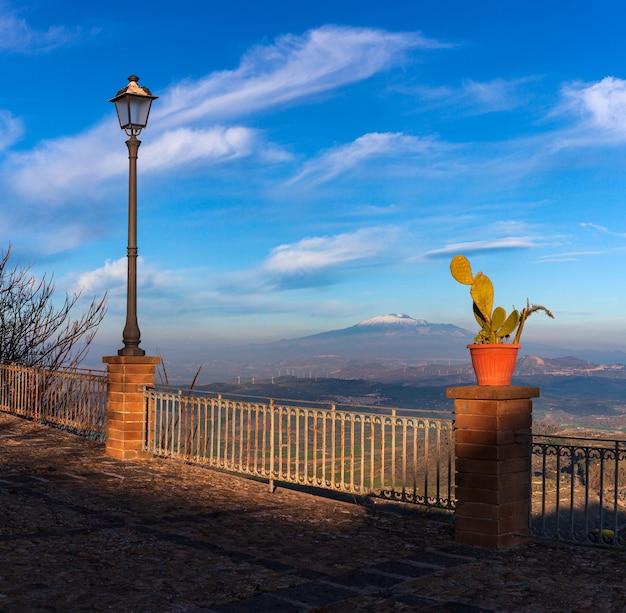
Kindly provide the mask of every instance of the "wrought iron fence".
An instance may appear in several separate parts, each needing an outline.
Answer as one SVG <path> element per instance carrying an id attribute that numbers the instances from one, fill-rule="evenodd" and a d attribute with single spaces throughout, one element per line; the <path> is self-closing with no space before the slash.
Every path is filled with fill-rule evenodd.
<path id="1" fill-rule="evenodd" d="M 22 416 L 45 424 L 63 428 L 84 436 L 101 439 L 105 438 L 106 420 L 106 373 L 102 371 L 64 370 L 48 370 L 17 365 L 0 365 L 0 410 Z"/>
<path id="2" fill-rule="evenodd" d="M 358 411 L 336 409 L 336 405 L 308 408 L 271 400 L 263 402 L 228 399 L 219 395 L 212 397 L 146 390 L 146 419 L 145 450 L 160 456 L 169 456 L 230 471 L 267 478 L 272 489 L 275 482 L 284 482 L 447 509 L 455 508 L 453 421 L 411 414 L 399 415 L 397 410 L 374 409 Z"/>
<path id="3" fill-rule="evenodd" d="M 533 435 L 531 457 L 532 467 L 530 531 L 532 535 L 574 542 L 626 548 L 626 441 L 603 439 L 590 439 L 556 436 L 543 436 Z"/>

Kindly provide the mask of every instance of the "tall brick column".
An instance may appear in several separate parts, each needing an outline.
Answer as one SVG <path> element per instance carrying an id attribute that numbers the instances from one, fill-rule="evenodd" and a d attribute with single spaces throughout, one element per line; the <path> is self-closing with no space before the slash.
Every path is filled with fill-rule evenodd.
<path id="1" fill-rule="evenodd" d="M 539 389 L 534 387 L 508 386 L 469 386 L 447 389 L 447 397 L 455 399 L 456 502 L 455 523 L 455 540 L 460 543 L 491 548 L 504 548 L 522 542 L 528 533 L 530 501 L 530 463 L 532 416 L 532 398 L 539 396 Z"/>
<path id="2" fill-rule="evenodd" d="M 139 356 L 109 356 L 102 359 L 107 365 L 107 416 L 106 439 L 106 453 L 111 456 L 123 460 L 141 457 L 144 431 L 144 407 L 143 386 L 153 387 L 155 380 L 155 368 L 161 359 L 155 357 Z"/>

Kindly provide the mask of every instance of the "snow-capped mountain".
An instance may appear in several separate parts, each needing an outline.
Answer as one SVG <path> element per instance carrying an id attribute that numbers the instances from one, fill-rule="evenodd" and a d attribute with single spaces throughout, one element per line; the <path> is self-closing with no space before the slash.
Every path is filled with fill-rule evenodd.
<path id="1" fill-rule="evenodd" d="M 457 338 L 465 338 L 472 333 L 469 331 L 450 324 L 440 324 L 432 323 L 422 319 L 415 319 L 406 314 L 388 314 L 374 317 L 363 321 L 355 325 L 344 330 L 344 332 L 352 331 L 357 333 L 377 331 L 388 334 L 401 333 L 409 333 L 424 335 L 440 335 L 451 336 Z"/>
<path id="2" fill-rule="evenodd" d="M 205 360 L 203 370 L 215 381 L 233 380 L 239 377 L 268 377 L 296 369 L 310 373 L 348 372 L 347 368 L 354 368 L 354 378 L 370 378 L 371 371 L 379 373 L 384 371 L 425 364 L 465 364 L 469 367 L 470 358 L 466 345 L 473 342 L 475 332 L 451 324 L 433 323 L 401 313 L 374 316 L 346 328 L 324 332 L 309 336 L 271 342 L 219 348 Z M 607 352 L 568 349 L 529 341 L 524 342 L 519 361 L 520 368 L 534 373 L 554 370 L 554 365 L 542 366 L 539 360 L 573 356 L 559 363 L 559 368 L 576 358 L 600 364 L 626 364 L 626 353 L 621 351 Z M 188 362 L 184 373 L 190 380 L 197 369 L 197 362 Z M 524 356 L 542 356 L 531 360 Z M 172 377 L 172 369 L 168 367 L 168 372 Z"/>
<path id="3" fill-rule="evenodd" d="M 429 322 L 400 313 L 376 316 L 346 328 L 328 331 L 309 336 L 256 345 L 248 345 L 245 349 L 246 359 L 250 361 L 316 357 L 339 358 L 373 361 L 400 360 L 409 363 L 447 360 L 457 362 L 470 362 L 466 345 L 473 342 L 475 332 L 450 324 Z M 522 355 L 537 355 L 547 358 L 572 356 L 602 364 L 626 363 L 626 352 L 616 352 L 612 355 L 586 350 L 573 350 L 528 341 L 523 344 Z"/>
<path id="4" fill-rule="evenodd" d="M 272 348 L 292 355 L 317 354 L 349 355 L 362 358 L 432 358 L 467 359 L 467 351 L 465 347 L 473 338 L 472 332 L 451 324 L 432 323 L 422 319 L 416 319 L 404 314 L 386 314 L 362 321 L 347 328 L 319 333 L 314 335 L 271 343 Z"/>
<path id="5" fill-rule="evenodd" d="M 391 325 L 407 325 L 412 326 L 428 324 L 427 320 L 415 319 L 405 314 L 401 313 L 399 314 L 388 314 L 374 317 L 363 321 L 356 325 L 360 326 Z"/>

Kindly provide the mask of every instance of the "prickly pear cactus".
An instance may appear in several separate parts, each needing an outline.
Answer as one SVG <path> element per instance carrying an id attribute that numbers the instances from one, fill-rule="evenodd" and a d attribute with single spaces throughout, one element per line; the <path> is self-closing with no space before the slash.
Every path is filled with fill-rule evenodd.
<path id="1" fill-rule="evenodd" d="M 450 266 L 451 273 L 454 279 L 463 285 L 470 285 L 470 294 L 473 300 L 473 312 L 476 320 L 481 327 L 479 334 L 474 338 L 475 342 L 483 344 L 490 343 L 494 344 L 501 342 L 503 338 L 508 337 L 516 328 L 520 321 L 520 313 L 514 309 L 509 316 L 502 307 L 493 308 L 494 296 L 494 289 L 491 280 L 481 272 L 473 275 L 469 261 L 465 256 L 458 255 L 453 257 Z"/>
<path id="2" fill-rule="evenodd" d="M 465 256 L 459 255 L 453 257 L 450 266 L 452 275 L 460 284 L 472 285 L 474 279 L 469 261 Z"/>
<path id="3" fill-rule="evenodd" d="M 485 275 L 479 272 L 474 279 L 470 289 L 470 294 L 478 310 L 482 315 L 483 319 L 489 323 L 492 319 L 492 315 L 494 296 L 494 289 L 491 280 Z"/>

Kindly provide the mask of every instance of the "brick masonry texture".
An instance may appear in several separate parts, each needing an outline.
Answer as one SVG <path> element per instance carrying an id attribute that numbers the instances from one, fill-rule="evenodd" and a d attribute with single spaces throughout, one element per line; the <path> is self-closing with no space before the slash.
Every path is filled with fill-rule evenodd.
<path id="1" fill-rule="evenodd" d="M 530 436 L 532 420 L 532 397 L 537 395 L 536 388 L 517 387 L 512 391 L 507 387 L 486 389 L 476 386 L 466 388 L 454 388 L 448 391 L 448 396 L 455 397 L 455 437 L 457 500 L 455 538 L 459 543 L 500 548 L 523 542 L 528 532 L 528 507 L 530 476 Z"/>
<path id="2" fill-rule="evenodd" d="M 107 453 L 117 459 L 135 459 L 142 456 L 144 409 L 142 386 L 153 387 L 155 379 L 155 369 L 160 360 L 153 357 L 110 356 L 102 359 L 107 365 L 107 428 L 106 445 Z"/>

